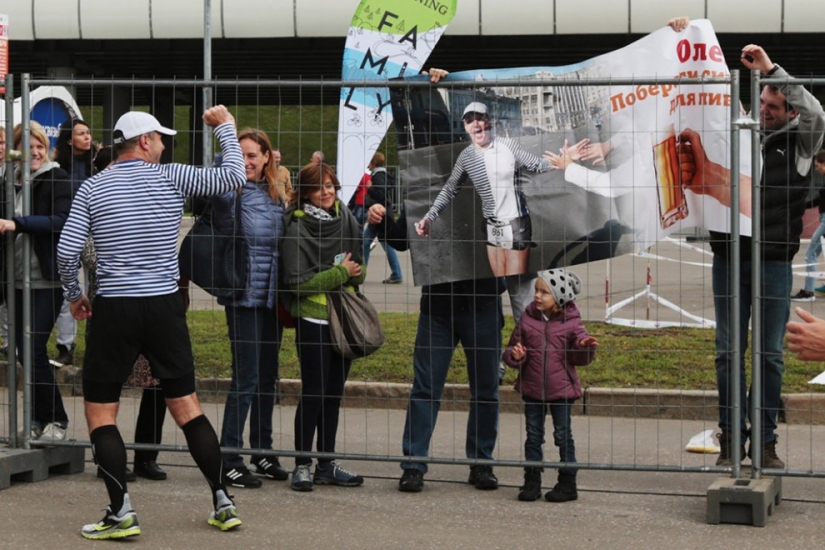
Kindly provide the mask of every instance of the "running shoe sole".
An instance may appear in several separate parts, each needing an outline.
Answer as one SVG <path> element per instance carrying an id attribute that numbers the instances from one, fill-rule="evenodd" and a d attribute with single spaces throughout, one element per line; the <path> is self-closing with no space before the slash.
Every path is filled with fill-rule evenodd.
<path id="1" fill-rule="evenodd" d="M 214 526 L 223 531 L 228 531 L 236 528 L 242 524 L 242 522 L 237 515 L 237 511 L 233 508 L 230 510 L 216 511 L 211 514 L 207 521 L 209 525 Z"/>
<path id="2" fill-rule="evenodd" d="M 316 474 L 313 479 L 315 485 L 334 485 L 346 487 L 353 487 L 362 485 L 364 481 L 362 477 L 357 477 L 352 480 L 345 481 L 327 477 L 321 476 L 320 477 Z"/>
<path id="3" fill-rule="evenodd" d="M 135 514 L 132 513 L 117 524 L 101 525 L 105 520 L 89 525 L 84 526 L 81 533 L 84 538 L 95 540 L 117 539 L 140 535 L 141 531 Z"/>

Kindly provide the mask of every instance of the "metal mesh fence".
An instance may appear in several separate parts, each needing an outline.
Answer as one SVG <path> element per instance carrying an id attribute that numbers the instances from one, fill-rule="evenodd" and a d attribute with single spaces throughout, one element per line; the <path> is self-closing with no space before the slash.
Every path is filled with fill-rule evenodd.
<path id="1" fill-rule="evenodd" d="M 481 192 L 473 188 L 473 171 L 460 183 L 454 203 L 443 211 L 425 244 L 413 233 L 471 142 L 455 112 L 480 97 L 496 111 L 495 135 L 520 143 L 539 159 L 586 138 L 593 145 L 612 139 L 626 142 L 628 158 L 638 158 L 640 142 L 655 156 L 657 137 L 646 130 L 611 132 L 609 116 L 615 88 L 629 83 L 583 78 L 575 83 L 552 80 L 473 88 L 473 83 L 446 86 L 389 84 L 397 98 L 395 122 L 378 148 L 395 178 L 393 215 L 405 211 L 411 251 L 395 251 L 380 243 L 363 242 L 360 257 L 371 249 L 369 267 L 360 288 L 380 313 L 387 340 L 378 353 L 352 362 L 347 378 L 334 452 L 296 451 L 296 407 L 316 397 L 330 407 L 329 395 L 306 393 L 307 379 L 328 376 L 298 352 L 310 355 L 312 341 L 298 347 L 295 328 L 285 328 L 279 341 L 273 310 L 251 320 L 250 333 L 269 331 L 262 340 L 279 347 L 275 365 L 261 365 L 277 378 L 270 448 L 249 449 L 249 441 L 268 440 L 267 418 L 254 421 L 265 433 L 250 434 L 247 417 L 228 427 L 224 402 L 231 391 L 233 365 L 228 323 L 237 322 L 215 298 L 193 284 L 187 314 L 201 402 L 215 426 L 244 434 L 241 454 L 328 457 L 357 460 L 441 464 L 570 467 L 554 448 L 554 428 L 548 412 L 543 460 L 528 460 L 523 443 L 527 432 L 522 396 L 512 387 L 519 370 L 498 365 L 515 327 L 511 297 L 483 285 L 449 286 L 470 269 L 489 279 L 494 273 Z M 649 218 L 661 229 L 670 207 L 690 209 L 713 198 L 679 188 L 675 206 L 662 199 L 662 187 L 653 194 L 660 202 L 644 203 L 623 198 L 625 191 L 650 193 L 632 166 L 608 180 L 609 196 L 559 175 L 567 170 L 550 170 L 553 180 L 530 176 L 520 181 L 534 222 L 528 271 L 565 268 L 578 274 L 583 286 L 576 302 L 586 329 L 600 341 L 593 364 L 578 369 L 584 394 L 571 405 L 577 468 L 726 473 L 730 468 L 716 467 L 717 454 L 686 452 L 691 437 L 718 429 L 714 336 L 715 318 L 711 270 L 712 256 L 706 230 L 689 227 L 652 242 L 637 229 L 610 226 L 610 221 Z M 329 164 L 344 162 L 337 149 L 338 109 L 299 101 L 302 96 L 338 95 L 343 82 L 260 81 L 212 82 L 70 80 L 23 80 L 23 95 L 39 85 L 69 86 L 97 144 L 110 145 L 115 120 L 126 110 L 146 110 L 179 133 L 166 144 L 163 161 L 198 165 L 203 141 L 198 91 L 205 85 L 214 88 L 214 102 L 229 106 L 240 130 L 249 127 L 265 131 L 297 187 L 299 172 L 315 151 L 323 151 Z M 818 436 L 823 407 L 817 387 L 804 384 L 815 369 L 786 354 L 785 386 L 777 431 L 784 475 L 822 476 L 825 472 Z M 88 445 L 81 399 L 85 325 L 78 322 L 73 364 L 53 370 L 66 407 L 71 439 L 54 445 Z M 432 444 L 425 436 L 423 456 L 403 457 L 404 430 L 425 429 L 401 419 L 410 402 L 410 387 L 416 377 L 440 399 L 418 402 L 427 423 L 439 415 Z M 21 391 L 33 380 L 20 369 L 18 392 L 11 387 L 0 402 L 0 438 L 10 440 L 31 406 Z M 178 431 L 157 443 L 130 441 L 142 388 L 125 387 L 122 400 L 133 400 L 132 417 L 119 419 L 130 448 L 178 451 L 186 446 Z M 625 164 L 608 156 L 587 178 L 607 177 Z M 722 143 L 736 143 L 732 136 L 748 125 L 704 130 Z M 509 288 L 526 283 L 522 305 L 532 302 L 534 282 L 507 275 Z M 179 239 L 189 232 L 199 206 L 188 201 Z M 800 286 L 806 243 L 794 257 L 794 289 Z M 236 345 L 260 354 L 260 342 L 247 340 L 246 332 L 236 334 Z M 733 147 L 712 153 L 736 165 L 741 151 Z M 681 79 L 679 86 L 718 87 L 720 81 Z M 630 84 L 641 87 L 675 85 L 669 81 L 636 79 Z M 388 256 L 396 254 L 402 282 L 396 285 Z M 475 391 L 497 394 L 499 401 L 473 402 Z M 435 311 L 446 311 L 438 328 L 423 321 Z M 659 97 L 652 100 L 681 110 L 679 99 Z M 445 360 L 448 366 L 438 375 L 430 367 Z M 59 128 L 62 119 L 42 122 L 47 129 Z M 20 334 L 43 339 L 26 324 Z M 803 306 L 821 315 L 819 300 Z M 496 407 L 508 420 L 499 431 Z M 299 103 L 280 103 L 284 90 Z M 805 81 L 817 94 L 823 82 Z M 36 446 L 45 444 L 23 438 L 18 444 Z M 738 105 L 738 88 L 727 101 Z M 255 403 L 268 397 L 256 389 Z M 47 353 L 54 354 L 53 335 Z M 490 456 L 478 450 L 487 444 Z M 296 246 L 286 239 L 279 246 Z M 500 301 L 504 319 L 497 316 Z"/>

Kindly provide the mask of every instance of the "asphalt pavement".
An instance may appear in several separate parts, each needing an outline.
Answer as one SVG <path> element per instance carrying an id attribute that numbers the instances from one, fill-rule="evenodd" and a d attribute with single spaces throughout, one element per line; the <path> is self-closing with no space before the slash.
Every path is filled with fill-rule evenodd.
<path id="1" fill-rule="evenodd" d="M 388 461 L 342 460 L 343 467 L 367 477 L 363 486 L 355 488 L 322 486 L 309 493 L 292 492 L 287 482 L 265 481 L 261 489 L 232 489 L 244 524 L 234 532 L 222 533 L 206 524 L 211 502 L 206 484 L 187 453 L 166 451 L 158 459 L 169 475 L 168 481 L 139 480 L 128 487 L 143 533 L 132 544 L 153 549 L 204 548 L 284 549 L 321 548 L 357 549 L 408 548 L 541 548 L 545 547 L 630 549 L 649 548 L 817 548 L 821 543 L 821 526 L 825 518 L 825 480 L 786 476 L 783 481 L 783 499 L 764 527 L 732 524 L 707 524 L 707 488 L 726 473 L 711 471 L 717 455 L 688 453 L 683 448 L 691 435 L 712 427 L 707 422 L 575 416 L 573 426 L 579 461 L 597 468 L 606 463 L 618 464 L 622 470 L 584 469 L 579 472 L 579 499 L 571 503 L 519 502 L 516 498 L 522 475 L 521 468 L 500 466 L 494 469 L 501 482 L 497 491 L 478 491 L 467 483 L 467 465 L 431 464 L 423 492 L 414 494 L 398 492 L 399 465 L 392 458 L 399 456 L 404 417 L 402 410 L 344 409 L 337 449 L 352 456 L 369 454 Z M 39 483 L 16 482 L 0 493 L 4 519 L 0 537 L 0 547 L 12 549 L 41 548 L 73 549 L 108 544 L 83 540 L 79 533 L 81 525 L 99 520 L 108 498 L 87 453 L 85 474 L 55 475 Z M 780 454 L 792 469 L 825 470 L 825 427 L 790 426 L 781 428 Z M 446 411 L 440 415 L 431 454 L 444 460 L 462 456 L 466 413 Z M 495 459 L 503 461 L 519 460 L 522 450 L 523 420 L 520 414 L 502 413 Z M 294 407 L 278 407 L 275 414 L 276 448 L 292 449 Z M 132 441 L 136 399 L 125 398 L 119 416 L 126 441 Z M 164 445 L 183 445 L 183 434 L 167 421 L 164 434 Z M 71 418 L 70 436 L 87 441 L 81 418 Z M 222 411 L 220 404 L 206 404 L 206 413 L 217 425 Z M 554 470 L 544 471 L 543 490 L 548 491 L 556 479 Z M 656 464 L 685 471 L 633 471 Z M 545 449 L 549 461 L 557 455 L 551 443 Z M 281 457 L 285 467 L 293 468 L 293 458 Z M 73 397 L 67 404 L 70 410 L 80 410 Z"/>
<path id="2" fill-rule="evenodd" d="M 423 493 L 408 494 L 397 491 L 404 410 L 379 408 L 344 408 L 338 439 L 344 467 L 367 477 L 359 488 L 319 487 L 307 494 L 291 491 L 287 482 L 266 481 L 261 489 L 233 489 L 244 526 L 224 534 L 205 524 L 211 505 L 206 484 L 186 452 L 162 451 L 159 461 L 169 474 L 168 481 L 138 480 L 129 490 L 144 532 L 131 543 L 152 548 L 360 548 L 606 548 L 610 549 L 752 547 L 813 548 L 821 544 L 821 526 L 825 520 L 825 482 L 812 473 L 825 471 L 825 425 L 780 425 L 778 451 L 794 475 L 782 478 L 782 500 L 764 527 L 734 524 L 708 525 L 707 490 L 714 481 L 730 475 L 714 467 L 716 455 L 688 453 L 684 447 L 692 435 L 716 427 L 708 420 L 575 416 L 573 422 L 578 458 L 584 467 L 579 474 L 579 500 L 570 503 L 520 502 L 516 499 L 523 471 L 515 466 L 496 466 L 501 485 L 497 491 L 478 491 L 467 483 L 468 465 L 448 463 L 463 456 L 467 413 L 445 409 L 440 415 L 430 454 L 442 463 L 431 465 Z M 709 262 L 700 245 L 663 242 L 643 256 L 629 256 L 574 268 L 586 283 L 578 304 L 587 320 L 605 319 L 605 280 L 609 280 L 609 306 L 647 290 L 648 272 L 652 277 L 651 292 L 695 316 L 713 320 Z M 86 450 L 86 472 L 72 475 L 53 474 L 45 481 L 30 483 L 13 478 L 11 487 L 0 492 L 4 520 L 0 535 L 0 548 L 84 548 L 98 543 L 82 540 L 79 527 L 101 518 L 107 495 Z M 418 288 L 413 286 L 408 253 L 401 253 L 405 284 L 382 285 L 388 273 L 382 249 L 375 248 L 364 292 L 383 310 L 418 312 Z M 502 412 L 495 459 L 510 465 L 521 459 L 524 434 L 522 415 Z M 676 321 L 688 318 L 646 293 L 614 314 L 618 319 Z M 276 449 L 292 449 L 294 407 L 278 406 L 275 415 Z M 71 438 L 87 442 L 80 398 L 67 398 Z M 121 404 L 120 423 L 126 441 L 132 441 L 137 399 L 127 396 Z M 164 445 L 183 447 L 183 435 L 169 420 L 165 425 Z M 220 426 L 222 404 L 206 403 L 205 410 L 215 426 Z M 800 304 L 825 317 L 825 299 Z M 217 307 L 208 297 L 195 294 L 195 307 Z M 553 487 L 555 470 L 544 472 L 543 490 Z M 557 454 L 548 433 L 547 461 Z M 5 410 L 0 413 L 0 438 L 7 422 Z M 282 462 L 291 470 L 293 459 L 284 455 Z M 803 283 L 797 277 L 794 291 Z"/>

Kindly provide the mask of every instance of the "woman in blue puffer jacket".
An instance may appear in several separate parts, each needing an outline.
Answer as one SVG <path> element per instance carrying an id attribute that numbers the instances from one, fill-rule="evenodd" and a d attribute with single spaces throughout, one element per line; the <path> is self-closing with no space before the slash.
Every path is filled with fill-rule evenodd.
<path id="1" fill-rule="evenodd" d="M 248 249 L 247 281 L 244 292 L 234 299 L 217 299 L 225 309 L 232 354 L 232 377 L 226 402 L 220 443 L 222 447 L 242 448 L 245 422 L 251 408 L 250 433 L 250 449 L 272 450 L 272 420 L 278 374 L 280 345 L 283 329 L 277 318 L 277 282 L 279 251 L 278 244 L 283 232 L 285 190 L 275 182 L 276 169 L 270 141 L 265 133 L 256 129 L 244 129 L 238 136 L 244 156 L 248 182 L 240 189 L 211 199 L 213 210 L 213 222 L 219 233 L 232 234 L 235 227 L 236 201 L 240 200 L 240 218 L 237 230 L 242 233 Z M 261 486 L 261 480 L 250 472 L 272 479 L 285 480 L 288 475 L 273 453 L 253 456 L 247 469 L 240 454 L 227 452 L 223 456 L 225 481 L 228 486 L 254 488 Z"/>

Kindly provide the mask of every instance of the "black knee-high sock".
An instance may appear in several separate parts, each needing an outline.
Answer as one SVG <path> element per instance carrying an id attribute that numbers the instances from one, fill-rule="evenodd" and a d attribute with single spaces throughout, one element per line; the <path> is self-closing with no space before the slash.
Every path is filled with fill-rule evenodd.
<path id="1" fill-rule="evenodd" d="M 125 472 L 127 460 L 125 445 L 121 435 L 116 425 L 106 425 L 95 429 L 90 434 L 93 456 L 98 466 L 103 472 L 104 480 L 109 497 L 112 513 L 118 514 L 123 506 L 124 496 L 127 491 L 125 477 Z"/>
<path id="2" fill-rule="evenodd" d="M 190 454 L 209 483 L 213 496 L 213 506 L 217 501 L 216 491 L 221 490 L 226 493 L 222 477 L 222 459 L 219 442 L 215 431 L 210 422 L 203 414 L 190 421 L 182 427 L 187 443 Z"/>

